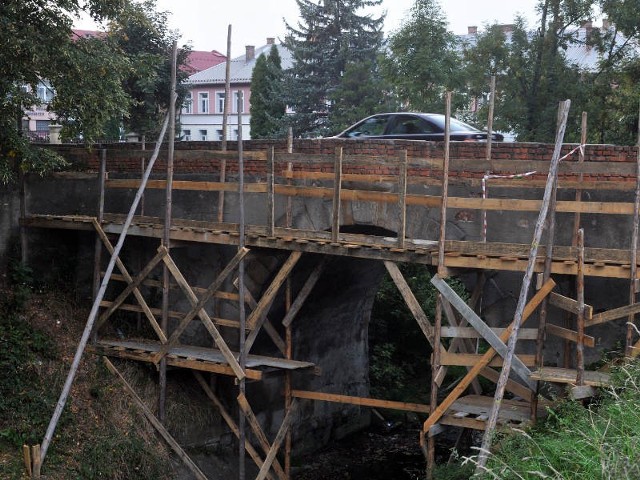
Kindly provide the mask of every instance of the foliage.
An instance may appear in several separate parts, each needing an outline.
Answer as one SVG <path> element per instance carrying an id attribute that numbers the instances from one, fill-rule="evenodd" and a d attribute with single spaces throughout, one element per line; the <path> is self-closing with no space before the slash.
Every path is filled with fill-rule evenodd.
<path id="1" fill-rule="evenodd" d="M 286 109 L 284 98 L 284 81 L 280 55 L 276 46 L 272 45 L 268 56 L 262 54 L 257 60 L 252 73 L 250 105 L 251 121 L 251 138 L 274 138 L 282 135 L 282 124 Z"/>
<path id="2" fill-rule="evenodd" d="M 388 43 L 388 54 L 383 65 L 386 78 L 394 87 L 405 109 L 416 111 L 439 112 L 444 110 L 443 93 L 448 90 L 461 89 L 464 85 L 464 77 L 454 35 L 447 30 L 447 22 L 437 0 L 416 0 L 412 8 L 408 19 L 399 30 L 390 36 Z"/>
<path id="3" fill-rule="evenodd" d="M 391 87 L 382 76 L 378 61 L 367 60 L 360 62 L 347 64 L 341 83 L 330 95 L 331 104 L 338 106 L 332 109 L 328 117 L 331 133 L 338 133 L 354 123 L 372 114 L 397 110 L 397 103 L 391 92 Z"/>
<path id="4" fill-rule="evenodd" d="M 373 306 L 369 332 L 370 360 L 370 376 L 372 396 L 382 398 L 406 401 L 418 401 L 427 402 L 429 388 L 431 348 L 392 279 L 387 275 L 383 280 L 379 289 Z M 433 319 L 435 315 L 436 296 L 437 292 L 430 282 L 431 274 L 426 266 L 417 264 L 402 264 L 401 271 L 417 300 L 428 317 Z M 466 293 L 464 287 L 458 280 L 447 281 L 461 297 L 465 299 Z"/>
<path id="5" fill-rule="evenodd" d="M 383 17 L 373 18 L 369 15 L 357 14 L 362 8 L 380 5 L 381 0 L 326 0 L 319 2 L 308 0 L 296 0 L 300 13 L 300 19 L 296 27 L 287 24 L 287 34 L 283 44 L 291 51 L 293 58 L 293 67 L 288 71 L 287 80 L 288 104 L 296 113 L 291 117 L 295 136 L 313 136 L 324 135 L 331 130 L 327 120 L 334 108 L 341 108 L 330 103 L 331 95 L 340 85 L 348 64 L 375 60 L 382 45 L 382 28 Z"/>
<path id="6" fill-rule="evenodd" d="M 172 48 L 173 42 L 178 40 L 178 34 L 168 29 L 167 12 L 156 12 L 156 0 L 146 0 L 139 3 L 129 2 L 120 14 L 109 22 L 108 36 L 122 57 L 128 60 L 129 68 L 122 77 L 122 89 L 130 98 L 131 106 L 123 115 L 115 116 L 123 120 L 126 131 L 133 131 L 142 135 L 154 135 L 158 133 L 165 113 L 169 107 L 171 78 Z M 175 104 L 182 105 L 187 91 L 185 82 L 189 74 L 186 68 L 190 47 L 182 46 L 178 51 L 176 76 L 178 97 Z"/>
<path id="7" fill-rule="evenodd" d="M 640 363 L 636 360 L 616 368 L 614 376 L 614 386 L 603 392 L 597 403 L 584 407 L 578 402 L 566 401 L 550 410 L 548 419 L 529 431 L 518 431 L 505 435 L 497 442 L 498 448 L 489 459 L 488 470 L 481 478 L 518 479 L 544 478 L 557 480 L 572 479 L 623 479 L 640 478 Z"/>

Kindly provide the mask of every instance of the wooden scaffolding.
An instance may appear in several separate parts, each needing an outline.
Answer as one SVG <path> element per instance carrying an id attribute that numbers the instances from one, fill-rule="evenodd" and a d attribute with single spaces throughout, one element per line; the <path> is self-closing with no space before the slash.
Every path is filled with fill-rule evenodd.
<path id="1" fill-rule="evenodd" d="M 482 430 L 526 424 L 541 416 L 548 401 L 540 394 L 539 381 L 571 384 L 576 399 L 591 395 L 591 388 L 608 384 L 607 373 L 585 370 L 584 349 L 597 347 L 596 339 L 587 333 L 590 327 L 626 317 L 630 324 L 625 341 L 627 356 L 640 354 L 640 343 L 631 325 L 639 311 L 637 259 L 639 186 L 638 164 L 584 161 L 586 135 L 579 146 L 563 146 L 564 125 L 561 121 L 552 161 L 494 160 L 488 143 L 486 158 L 473 160 L 449 158 L 449 145 L 446 141 L 443 158 L 415 158 L 402 151 L 390 156 L 346 155 L 339 146 L 333 155 L 313 155 L 274 150 L 244 153 L 241 141 L 237 152 L 169 150 L 165 179 L 108 179 L 107 159 L 124 153 L 103 150 L 99 175 L 100 203 L 97 216 L 24 214 L 23 223 L 28 227 L 83 230 L 96 232 L 95 289 L 98 298 L 101 283 L 119 282 L 123 288 L 114 299 L 99 298 L 95 323 L 88 328 L 95 341 L 87 348 L 104 357 L 108 368 L 121 378 L 148 418 L 198 478 L 207 478 L 163 427 L 166 367 L 190 369 L 239 442 L 242 465 L 246 451 L 259 469 L 258 479 L 291 479 L 292 428 L 300 401 L 325 401 L 416 412 L 425 418 L 420 441 L 427 460 L 427 475 L 431 475 L 436 438 L 448 426 Z M 294 358 L 293 331 L 298 315 L 327 266 L 326 258 L 339 256 L 382 261 L 432 349 L 431 399 L 428 403 L 416 404 L 350 396 L 335 392 L 294 390 L 292 386 L 292 372 L 319 373 L 312 362 Z M 218 191 L 222 197 L 233 194 L 240 203 L 246 194 L 264 196 L 264 224 L 246 224 L 241 208 L 237 219 L 220 210 L 217 222 L 172 218 L 172 191 Z M 513 322 L 500 328 L 490 327 L 478 313 L 489 270 L 525 272 L 520 303 Z M 236 253 L 207 287 L 190 284 L 171 252 L 181 241 L 236 247 Z M 243 386 L 246 380 L 260 381 L 277 372 L 284 372 L 284 418 L 275 438 L 269 439 L 255 415 Z M 161 373 L 161 396 L 158 418 L 147 409 L 107 357 L 154 363 Z M 395 238 L 343 232 L 345 205 L 352 202 L 393 205 Z M 586 248 L 580 216 L 586 214 L 632 218 L 628 248 Z M 104 211 L 104 197 L 124 189 L 138 189 L 138 199 L 145 188 L 166 190 L 166 217 L 135 215 L 109 214 Z M 238 163 L 237 181 L 173 181 L 172 160 L 194 155 Z M 584 297 L 584 276 L 629 280 L 629 303 L 597 314 Z M 245 263 L 254 248 L 286 252 L 286 257 L 258 299 L 244 287 Z M 420 263 L 438 269 L 431 282 L 439 294 L 435 319 L 427 318 L 397 264 Z M 527 212 L 539 218 L 532 243 L 507 243 L 490 235 L 496 212 Z M 293 222 L 293 199 L 324 199 L 331 202 L 331 224 L 328 230 L 298 229 Z M 137 312 L 148 323 L 156 337 L 144 340 L 103 338 L 101 333 L 117 311 Z M 160 240 L 156 253 L 146 265 L 128 266 L 117 255 L 126 235 Z M 460 210 L 483 218 L 477 242 L 447 239 L 447 219 Z M 546 367 L 542 348 L 548 335 L 575 345 L 575 368 Z M 237 407 L 240 414 L 236 421 L 211 388 L 202 372 L 234 377 L 238 386 Z M 406 214 L 422 211 L 437 211 L 440 219 L 437 239 L 411 238 Z M 461 271 L 478 271 L 477 283 L 468 302 L 460 299 L 444 280 Z M 296 293 L 292 289 L 291 275 L 301 258 L 309 253 L 322 256 Z M 181 334 L 196 321 L 211 335 L 211 349 L 180 343 Z M 569 245 L 555 241 L 555 213 L 571 214 L 573 234 Z M 438 394 L 450 366 L 463 366 L 469 371 L 443 400 Z M 266 180 L 244 178 L 243 161 L 247 158 L 266 164 Z M 575 277 L 575 299 L 554 290 L 554 275 Z M 269 357 L 251 353 L 258 336 L 268 337 L 281 354 Z M 565 311 L 573 318 L 570 326 L 546 322 L 548 304 Z M 631 201 L 584 201 L 583 192 L 612 191 Z M 173 311 L 168 301 L 170 288 L 180 292 L 191 308 L 187 311 Z M 278 292 L 284 292 L 286 312 L 282 320 L 269 315 Z M 145 285 L 163 289 L 162 306 L 152 305 L 143 293 Z M 449 185 L 482 190 L 482 197 L 462 197 L 449 194 Z M 38 449 L 25 449 L 33 476 L 40 468 Z M 224 301 L 234 305 L 239 318 L 215 316 Z M 497 385 L 495 395 L 487 396 L 478 381 L 479 375 Z M 147 173 L 160 152 L 140 152 L 148 160 Z M 222 327 L 237 330 L 233 345 L 221 331 Z M 524 326 L 537 310 L 539 319 L 536 329 Z M 556 200 L 558 193 L 576 193 L 573 200 Z M 101 258 L 106 250 L 113 260 L 105 270 Z M 257 442 L 253 445 L 245 434 L 245 421 Z M 502 198 L 490 198 L 489 187 L 500 190 Z M 533 347 L 516 351 L 516 340 Z M 151 279 L 149 275 L 162 269 L 161 281 Z M 535 283 L 535 293 L 529 296 L 529 280 Z M 479 341 L 488 345 L 484 352 L 478 350 Z M 546 245 L 541 230 L 547 225 Z"/>

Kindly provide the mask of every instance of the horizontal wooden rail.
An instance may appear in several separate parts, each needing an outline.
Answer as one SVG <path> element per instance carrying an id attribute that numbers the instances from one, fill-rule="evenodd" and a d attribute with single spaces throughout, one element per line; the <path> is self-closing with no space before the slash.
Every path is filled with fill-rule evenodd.
<path id="1" fill-rule="evenodd" d="M 430 409 L 430 405 L 383 400 L 360 397 L 332 394 L 317 392 L 297 390 L 291 390 L 292 397 L 306 399 L 339 403 L 358 405 L 362 406 L 382 408 L 421 413 L 429 413 Z"/>

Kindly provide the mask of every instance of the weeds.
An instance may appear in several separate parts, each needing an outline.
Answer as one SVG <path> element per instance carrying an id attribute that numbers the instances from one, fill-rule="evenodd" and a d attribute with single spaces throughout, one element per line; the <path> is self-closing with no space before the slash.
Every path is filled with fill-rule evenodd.
<path id="1" fill-rule="evenodd" d="M 613 387 L 603 391 L 597 402 L 585 407 L 580 403 L 567 401 L 550 411 L 548 419 L 527 431 L 515 430 L 497 439 L 496 446 L 485 471 L 474 478 L 507 480 L 516 479 L 585 480 L 599 479 L 610 480 L 623 480 L 640 479 L 640 361 L 631 361 L 616 368 L 613 375 Z M 467 464 L 475 464 L 475 457 L 466 459 Z"/>

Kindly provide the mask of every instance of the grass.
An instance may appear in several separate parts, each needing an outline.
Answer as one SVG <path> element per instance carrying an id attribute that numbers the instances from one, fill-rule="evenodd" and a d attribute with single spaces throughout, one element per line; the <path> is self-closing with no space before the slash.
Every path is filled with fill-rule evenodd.
<path id="1" fill-rule="evenodd" d="M 12 283 L 8 288 L 0 288 L 0 479 L 26 479 L 21 450 L 23 444 L 33 445 L 41 442 L 61 391 L 87 313 L 62 293 L 34 289 L 27 269 L 14 270 L 10 276 Z M 141 480 L 151 478 L 160 480 L 174 477 L 167 451 L 151 427 L 127 398 L 120 384 L 106 370 L 97 358 L 87 355 L 83 360 L 44 463 L 42 472 L 48 480 L 84 479 Z"/>
<path id="2" fill-rule="evenodd" d="M 640 479 L 640 361 L 635 360 L 616 367 L 613 374 L 614 386 L 603 391 L 598 399 L 585 407 L 580 402 L 566 401 L 550 411 L 548 419 L 527 430 L 517 430 L 497 438 L 485 472 L 473 478 L 511 480 L 532 479 L 575 480 L 625 480 Z M 467 463 L 474 464 L 475 458 L 468 458 Z"/>

